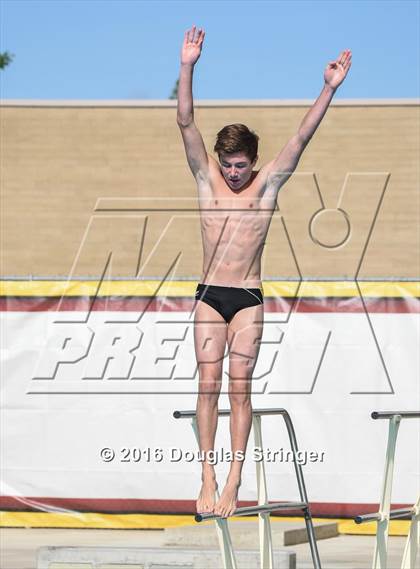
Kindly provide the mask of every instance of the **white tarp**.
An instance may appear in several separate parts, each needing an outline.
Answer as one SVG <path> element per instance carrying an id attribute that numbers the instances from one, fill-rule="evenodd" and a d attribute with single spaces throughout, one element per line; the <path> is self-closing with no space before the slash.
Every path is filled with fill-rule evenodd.
<path id="1" fill-rule="evenodd" d="M 139 322 L 136 312 L 92 311 L 87 321 L 83 312 L 13 311 L 2 311 L 2 495 L 22 501 L 40 498 L 152 500 L 185 501 L 197 499 L 200 481 L 200 465 L 190 420 L 175 420 L 172 411 L 195 409 L 198 378 L 193 345 L 193 319 L 189 312 L 145 312 Z M 388 421 L 373 421 L 369 414 L 374 410 L 419 410 L 419 317 L 416 311 L 365 314 L 361 312 L 307 312 L 266 314 L 261 350 L 253 378 L 253 408 L 285 407 L 293 419 L 299 447 L 311 455 L 301 452 L 307 489 L 310 502 L 340 504 L 378 503 L 385 456 Z M 263 440 L 267 455 L 266 467 L 270 500 L 294 500 L 298 495 L 285 427 L 281 417 L 263 417 Z M 399 431 L 392 503 L 414 503 L 418 489 L 419 451 L 419 420 L 403 420 Z M 254 442 L 251 435 L 239 499 L 256 500 Z M 229 457 L 221 453 L 230 449 L 227 418 L 220 418 L 216 444 L 219 485 L 229 466 Z M 223 389 L 218 408 L 228 408 L 226 356 Z"/>

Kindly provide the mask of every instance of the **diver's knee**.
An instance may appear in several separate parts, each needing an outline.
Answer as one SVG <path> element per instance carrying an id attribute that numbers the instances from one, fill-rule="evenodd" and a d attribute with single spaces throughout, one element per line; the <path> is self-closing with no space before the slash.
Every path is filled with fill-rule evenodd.
<path id="1" fill-rule="evenodd" d="M 212 376 L 208 377 L 204 377 L 200 378 L 199 386 L 198 395 L 199 400 L 211 402 L 215 400 L 217 402 L 220 393 L 221 387 L 221 379 Z"/>
<path id="2" fill-rule="evenodd" d="M 232 411 L 243 409 L 251 409 L 251 395 L 249 392 L 249 386 L 245 383 L 241 386 L 237 385 L 229 390 L 229 398 L 230 404 Z"/>

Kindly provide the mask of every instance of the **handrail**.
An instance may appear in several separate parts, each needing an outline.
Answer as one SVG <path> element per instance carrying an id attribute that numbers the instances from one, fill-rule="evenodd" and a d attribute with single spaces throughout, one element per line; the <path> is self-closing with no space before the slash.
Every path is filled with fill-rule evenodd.
<path id="1" fill-rule="evenodd" d="M 264 505 L 250 506 L 238 508 L 233 512 L 232 516 L 240 516 L 253 515 L 261 513 L 266 513 L 282 509 L 287 510 L 303 510 L 309 505 L 304 502 L 279 502 Z M 198 522 L 212 520 L 221 517 L 212 513 L 199 513 L 195 515 L 195 520 Z"/>
<path id="2" fill-rule="evenodd" d="M 369 514 L 359 515 L 354 518 L 355 524 L 361 524 L 366 522 L 375 521 L 379 521 L 383 518 L 379 512 Z M 407 516 L 413 514 L 413 507 L 408 507 L 410 508 L 405 508 L 390 510 L 389 515 L 389 519 L 395 519 Z"/>
<path id="3" fill-rule="evenodd" d="M 387 445 L 379 511 L 356 516 L 353 522 L 360 524 L 372 521 L 377 522 L 375 547 L 372 564 L 372 569 L 386 569 L 388 554 L 388 538 L 390 520 L 411 516 L 411 522 L 402 559 L 401 569 L 406 569 L 414 567 L 415 559 L 417 554 L 418 544 L 420 509 L 420 496 L 412 507 L 406 508 L 391 509 L 392 484 L 397 436 L 402 419 L 420 418 L 420 411 L 375 411 L 371 413 L 371 419 L 388 419 L 389 421 Z"/>
<path id="4" fill-rule="evenodd" d="M 252 415 L 256 416 L 261 415 L 259 416 L 266 415 L 275 415 L 279 414 L 284 415 L 288 415 L 287 409 L 281 408 L 275 408 L 271 409 L 267 408 L 261 409 L 252 409 Z M 192 418 L 196 416 L 196 410 L 189 410 L 185 411 L 173 411 L 173 417 L 177 419 L 182 418 Z M 224 409 L 222 410 L 218 410 L 218 416 L 226 416 L 230 415 L 231 411 L 230 409 Z"/>
<path id="5" fill-rule="evenodd" d="M 398 416 L 402 418 L 420 418 L 420 411 L 389 411 L 381 412 L 375 411 L 371 413 L 371 419 L 389 419 L 394 416 Z"/>
<path id="6" fill-rule="evenodd" d="M 308 540 L 315 569 L 321 569 L 321 564 L 319 556 L 310 508 L 307 496 L 301 464 L 297 460 L 293 461 L 301 502 L 286 502 L 268 503 L 267 498 L 264 464 L 262 462 L 257 469 L 257 479 L 258 505 L 238 508 L 233 512 L 232 516 L 242 516 L 254 514 L 258 514 L 259 522 L 261 566 L 265 569 L 273 569 L 273 553 L 271 533 L 269 518 L 270 512 L 277 510 L 301 510 L 304 516 Z M 199 522 L 210 519 L 215 521 L 222 556 L 223 568 L 228 569 L 236 569 L 236 563 L 226 519 L 212 512 L 196 513 L 195 520 Z M 252 409 L 253 424 L 255 439 L 258 445 L 262 447 L 261 429 L 261 415 L 282 415 L 285 423 L 293 455 L 297 457 L 298 447 L 295 433 L 291 417 L 285 408 L 262 408 L 260 409 Z M 192 418 L 192 426 L 198 443 L 199 441 L 197 423 L 196 410 L 173 411 L 173 418 L 178 419 Z M 218 416 L 230 416 L 231 409 L 218 409 Z"/>

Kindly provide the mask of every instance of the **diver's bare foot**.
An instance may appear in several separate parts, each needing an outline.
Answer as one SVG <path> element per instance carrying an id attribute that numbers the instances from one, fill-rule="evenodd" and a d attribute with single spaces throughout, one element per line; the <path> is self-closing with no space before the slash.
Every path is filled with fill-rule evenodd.
<path id="1" fill-rule="evenodd" d="M 241 483 L 241 479 L 233 479 L 229 480 L 229 477 L 220 497 L 214 508 L 214 513 L 219 516 L 223 517 L 227 517 L 231 516 L 237 507 L 237 500 L 238 490 Z"/>
<path id="2" fill-rule="evenodd" d="M 217 483 L 214 477 L 207 476 L 202 478 L 202 485 L 199 496 L 196 502 L 196 509 L 197 513 L 209 513 L 213 512 L 215 504 L 215 494 L 217 487 Z"/>

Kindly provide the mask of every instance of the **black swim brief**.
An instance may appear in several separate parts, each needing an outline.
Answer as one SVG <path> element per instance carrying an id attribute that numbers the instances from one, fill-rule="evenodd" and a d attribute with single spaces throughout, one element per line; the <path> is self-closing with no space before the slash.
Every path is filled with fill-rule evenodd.
<path id="1" fill-rule="evenodd" d="M 245 308 L 258 305 L 263 303 L 263 295 L 261 289 L 257 288 L 244 288 L 198 284 L 195 295 L 196 300 L 201 300 L 215 309 L 224 319 L 228 324 L 237 312 Z"/>

